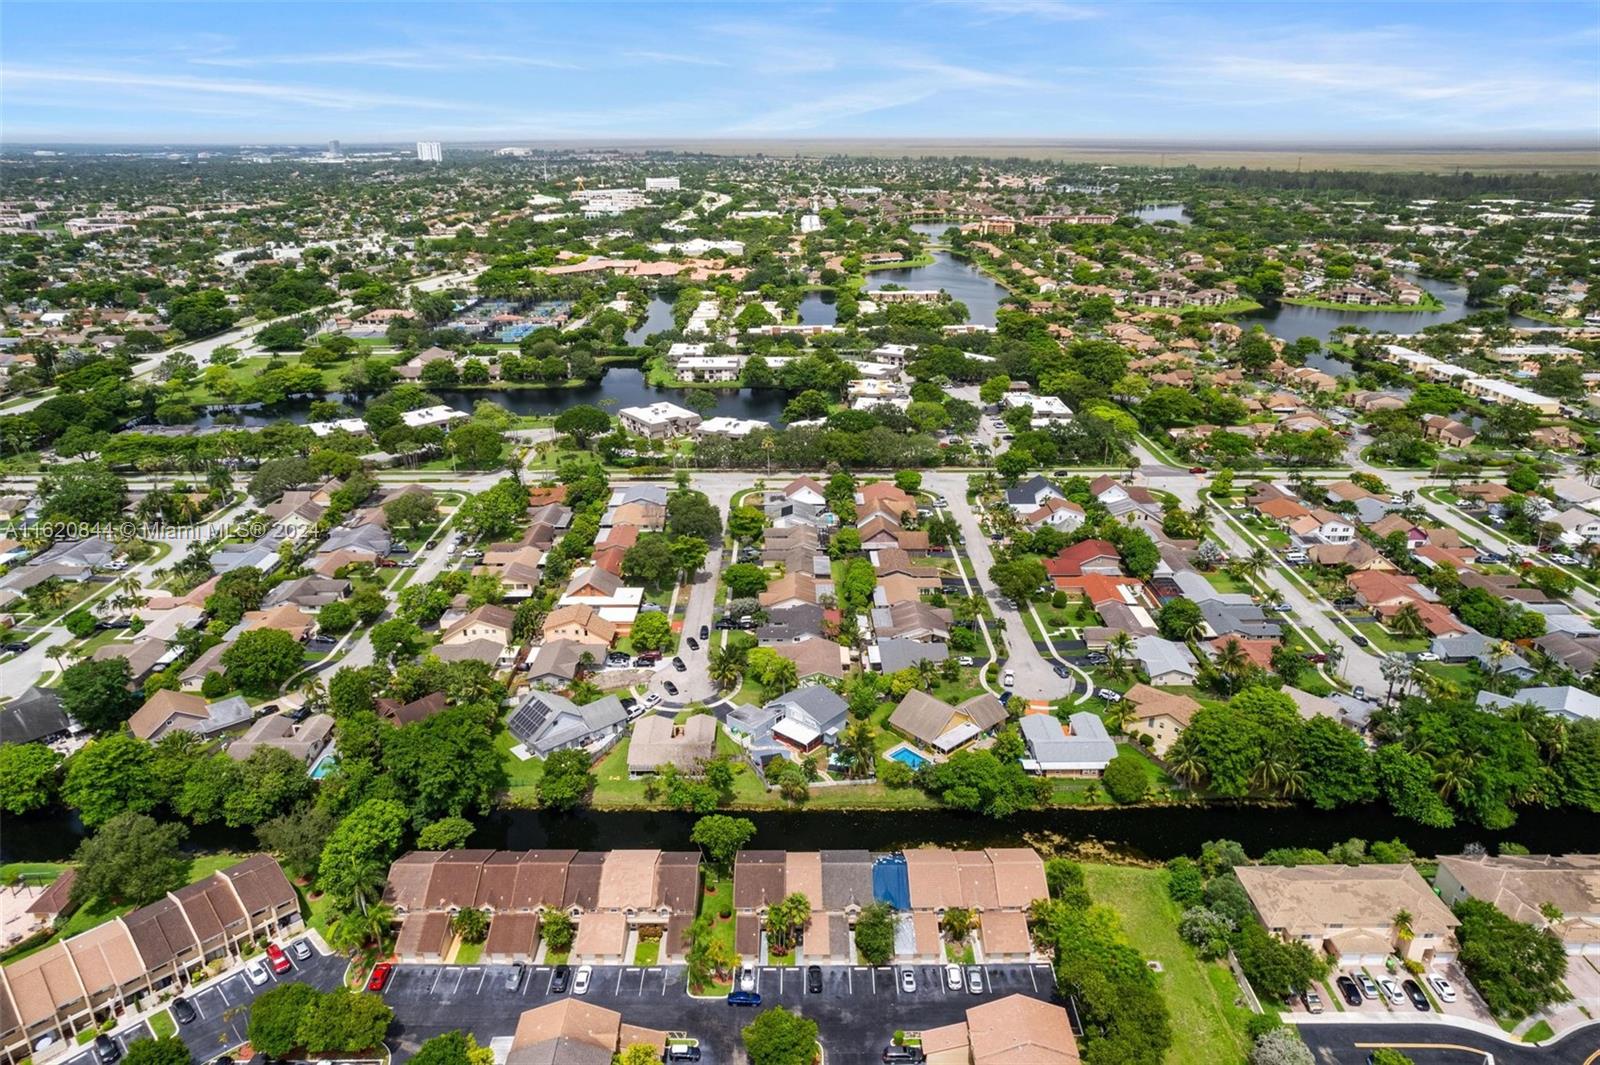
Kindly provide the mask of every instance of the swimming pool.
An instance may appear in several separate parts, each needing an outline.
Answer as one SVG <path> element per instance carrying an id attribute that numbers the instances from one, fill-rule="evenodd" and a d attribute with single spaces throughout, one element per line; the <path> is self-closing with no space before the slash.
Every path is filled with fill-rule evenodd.
<path id="1" fill-rule="evenodd" d="M 929 759 L 923 756 L 908 746 L 903 744 L 887 753 L 886 757 L 905 765 L 913 770 L 917 770 L 929 763 Z"/>
<path id="2" fill-rule="evenodd" d="M 311 779 L 320 780 L 338 768 L 339 764 L 335 749 L 329 748 L 310 769 Z"/>

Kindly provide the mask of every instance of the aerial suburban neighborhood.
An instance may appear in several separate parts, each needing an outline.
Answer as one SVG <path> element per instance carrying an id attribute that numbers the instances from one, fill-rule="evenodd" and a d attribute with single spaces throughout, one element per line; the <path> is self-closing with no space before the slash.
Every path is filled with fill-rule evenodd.
<path id="1" fill-rule="evenodd" d="M 1282 32 L 1320 26 L 1302 81 L 1268 81 L 1232 119 L 1284 94 L 1305 112 L 1307 143 L 1008 138 L 1011 108 L 1055 132 L 1055 68 L 1130 16 L 1068 4 L 997 0 L 844 14 L 789 5 L 590 5 L 395 6 L 392 25 L 297 5 L 139 5 L 7 5 L 0 184 L 0 1064 L 233 1065 L 328 1061 L 471 1065 L 931 1063 L 935 1065 L 1593 1065 L 1600 1060 L 1600 264 L 1600 60 L 1577 50 L 1549 102 L 1591 119 L 1582 137 L 1404 147 L 1390 95 L 1441 129 L 1495 131 L 1528 66 L 1470 98 L 1365 53 L 1420 25 L 1350 39 L 1351 11 L 1290 4 L 1253 14 Z M 1532 4 L 1469 14 L 1503 30 L 1486 52 L 1451 35 L 1440 53 L 1501 72 L 1500 41 L 1594 40 L 1594 9 Z M 1153 4 L 1140 36 L 1183 46 L 1184 84 L 1230 94 L 1268 63 L 1200 47 L 1221 9 L 1198 3 L 1187 29 Z M 742 92 L 770 110 L 677 137 L 679 109 Z M 116 58 L 157 34 L 164 59 L 98 75 L 83 44 Z M 537 130 L 484 93 L 490 80 L 543 111 Z M 985 52 L 970 68 L 932 58 L 932 34 Z M 1171 80 L 1147 84 L 1185 120 L 1197 104 Z M 321 89 L 289 74 L 324 66 Z"/>

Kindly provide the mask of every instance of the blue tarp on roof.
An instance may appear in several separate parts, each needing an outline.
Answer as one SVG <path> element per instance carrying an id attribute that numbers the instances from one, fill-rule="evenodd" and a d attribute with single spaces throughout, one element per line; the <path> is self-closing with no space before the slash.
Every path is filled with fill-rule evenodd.
<path id="1" fill-rule="evenodd" d="M 909 880 L 905 858 L 900 854 L 881 856 L 875 860 L 872 873 L 874 900 L 887 903 L 897 910 L 910 910 Z"/>

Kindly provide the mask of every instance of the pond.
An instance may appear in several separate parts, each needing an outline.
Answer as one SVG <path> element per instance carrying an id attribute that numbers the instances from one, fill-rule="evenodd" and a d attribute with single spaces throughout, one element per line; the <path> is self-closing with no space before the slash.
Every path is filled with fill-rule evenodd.
<path id="1" fill-rule="evenodd" d="M 1153 223 L 1166 221 L 1175 222 L 1186 225 L 1191 221 L 1191 217 L 1185 206 L 1179 202 L 1172 204 L 1145 205 L 1135 209 L 1132 213 L 1135 217 L 1146 223 Z"/>
<path id="2" fill-rule="evenodd" d="M 801 323 L 812 325 L 833 325 L 837 323 L 836 295 L 831 289 L 809 291 L 798 308 Z"/>
<path id="3" fill-rule="evenodd" d="M 1524 810 L 1518 826 L 1493 832 L 1470 826 L 1433 830 L 1399 818 L 1383 807 L 1352 807 L 1327 813 L 1302 806 L 1263 807 L 1221 804 L 1165 807 L 1059 809 L 1024 813 L 1001 821 L 948 811 L 768 811 L 744 813 L 758 828 L 752 846 L 810 850 L 851 846 L 880 852 L 927 844 L 964 848 L 1019 845 L 1057 846 L 1092 844 L 1134 857 L 1161 861 L 1181 855 L 1197 855 L 1205 841 L 1231 838 L 1256 857 L 1273 848 L 1303 846 L 1323 849 L 1349 839 L 1400 839 L 1420 855 L 1460 852 L 1469 843 L 1517 842 L 1538 853 L 1569 853 L 1591 847 L 1600 836 L 1600 815 L 1576 809 Z M 518 849 L 566 848 L 589 849 L 634 848 L 695 849 L 689 835 L 697 815 L 670 812 L 581 810 L 571 814 L 504 808 L 481 820 L 471 846 Z M 75 819 L 59 810 L 49 814 L 7 819 L 0 862 L 57 860 L 69 857 L 84 831 Z M 200 849 L 253 849 L 252 832 L 204 825 L 190 832 L 190 845 Z"/>
<path id="4" fill-rule="evenodd" d="M 1429 326 L 1456 321 L 1478 311 L 1466 305 L 1466 288 L 1448 281 L 1412 276 L 1410 280 L 1424 288 L 1445 306 L 1441 311 L 1381 312 L 1357 309 L 1341 310 L 1280 304 L 1239 316 L 1235 320 L 1247 329 L 1252 322 L 1259 322 L 1273 335 L 1291 343 L 1304 336 L 1312 336 L 1324 343 L 1342 326 L 1357 326 L 1376 332 L 1403 334 L 1416 333 Z M 1539 328 L 1544 324 L 1519 316 L 1511 316 L 1511 325 Z"/>
<path id="5" fill-rule="evenodd" d="M 673 303 L 658 296 L 653 296 L 647 306 L 646 317 L 640 325 L 624 334 L 626 343 L 632 346 L 641 346 L 651 334 L 673 329 L 675 325 L 673 310 Z"/>
<path id="6" fill-rule="evenodd" d="M 670 401 L 686 407 L 689 390 L 651 387 L 641 369 L 631 366 L 611 366 L 599 382 L 572 388 L 528 388 L 505 390 L 430 390 L 441 402 L 462 411 L 471 411 L 479 401 L 488 399 L 516 415 L 552 415 L 579 404 L 597 405 L 612 413 L 621 408 Z M 700 389 L 716 401 L 716 407 L 700 412 L 706 417 L 724 416 L 778 423 L 787 398 L 780 390 Z M 269 408 L 256 406 L 236 408 L 242 426 L 260 426 L 284 420 L 302 424 L 310 420 L 311 398 L 294 398 Z M 343 402 L 358 413 L 364 405 L 364 399 L 333 394 L 324 397 L 331 402 Z M 197 417 L 194 423 L 203 428 L 218 424 L 216 415 L 227 408 L 215 408 Z"/>
<path id="7" fill-rule="evenodd" d="M 891 284 L 907 289 L 916 290 L 942 289 L 967 306 L 971 323 L 994 326 L 998 307 L 1008 291 L 975 268 L 943 251 L 933 251 L 933 264 L 917 267 L 875 270 L 867 274 L 866 289 L 870 292 Z"/>

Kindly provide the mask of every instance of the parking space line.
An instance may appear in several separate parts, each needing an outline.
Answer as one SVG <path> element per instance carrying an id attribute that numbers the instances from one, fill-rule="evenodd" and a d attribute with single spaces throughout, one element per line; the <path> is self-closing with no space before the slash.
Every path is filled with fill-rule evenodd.
<path id="1" fill-rule="evenodd" d="M 985 983 L 985 993 L 993 994 L 993 972 L 990 966 L 984 965 Z"/>
<path id="2" fill-rule="evenodd" d="M 1034 990 L 1037 994 L 1038 988 L 1036 970 L 1032 967 L 1028 969 Z"/>
<path id="3" fill-rule="evenodd" d="M 623 976 L 625 970 L 619 968 L 618 973 L 616 986 L 613 993 L 620 996 L 620 989 Z"/>
<path id="4" fill-rule="evenodd" d="M 224 981 L 215 985 L 212 989 L 216 991 L 222 998 L 225 1003 L 231 1005 L 231 1001 L 228 997 L 224 989 L 227 981 Z"/>
<path id="5" fill-rule="evenodd" d="M 669 977 L 667 969 L 662 969 L 662 989 L 661 994 L 665 996 L 667 989 Z"/>
<path id="6" fill-rule="evenodd" d="M 430 996 L 436 988 L 438 981 L 442 975 L 444 970 L 441 968 L 436 970 L 434 980 L 430 985 L 429 992 Z"/>
<path id="7" fill-rule="evenodd" d="M 486 981 L 488 973 L 486 968 L 480 977 L 480 984 L 477 993 L 481 994 L 483 989 L 484 984 Z"/>

